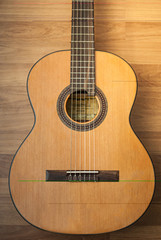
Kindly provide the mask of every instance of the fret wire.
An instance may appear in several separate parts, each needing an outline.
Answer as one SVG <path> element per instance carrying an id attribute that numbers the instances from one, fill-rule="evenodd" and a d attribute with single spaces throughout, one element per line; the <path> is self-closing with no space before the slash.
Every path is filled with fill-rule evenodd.
<path id="1" fill-rule="evenodd" d="M 89 85 L 92 85 L 94 83 L 92 82 L 90 83 L 72 83 L 72 85 L 87 85 L 85 84 Z"/>
<path id="2" fill-rule="evenodd" d="M 94 80 L 95 78 L 94 74 L 92 74 L 93 76 L 88 77 L 84 77 L 78 76 L 80 77 L 76 76 L 78 77 L 73 76 L 71 80 L 85 80 L 89 79 L 90 80 Z M 79 73 L 78 75 L 80 75 Z M 74 74 L 75 74 L 75 73 L 74 72 Z M 77 74 L 76 73 L 76 75 L 77 75 Z"/>
<path id="3" fill-rule="evenodd" d="M 72 69 L 75 68 L 81 68 L 79 69 L 83 68 L 84 70 L 85 67 L 80 66 L 82 67 L 76 66 L 78 67 L 72 67 Z M 92 66 L 91 66 L 90 68 L 96 68 Z M 87 67 L 88 69 L 88 66 Z"/>
<path id="4" fill-rule="evenodd" d="M 95 63 L 95 61 L 74 61 L 72 62 L 83 63 L 87 63 L 85 62 L 91 63 Z"/>
<path id="5" fill-rule="evenodd" d="M 78 80 L 76 79 L 81 80 L 87 80 L 87 79 L 91 80 L 95 80 L 95 78 L 87 77 L 81 78 L 83 77 L 79 78 L 81 77 L 77 78 L 79 77 L 73 77 L 72 80 Z"/>
<path id="6" fill-rule="evenodd" d="M 73 56 L 79 56 L 79 57 L 83 56 L 94 57 L 95 55 L 82 54 L 70 54 Z"/>
<path id="7" fill-rule="evenodd" d="M 78 80 L 76 79 L 81 80 L 88 80 L 86 79 L 90 80 L 94 80 L 95 79 L 94 76 L 90 76 L 86 77 L 87 76 L 83 77 L 80 77 L 76 76 L 78 77 L 73 76 L 72 79 L 73 80 Z"/>
<path id="8" fill-rule="evenodd" d="M 87 82 L 87 80 L 92 82 L 93 81 L 96 79 L 93 77 L 89 78 L 91 77 L 78 78 L 74 78 L 73 76 L 72 81 L 73 79 L 73 83 L 77 83 L 77 79 L 80 80 L 86 80 Z M 75 80 L 76 80 L 76 81 L 75 82 Z M 80 82 L 79 81 L 79 83 L 80 83 Z M 83 81 L 83 83 L 84 83 L 84 82 Z"/>
<path id="9" fill-rule="evenodd" d="M 90 0 L 83 0 L 85 1 L 81 0 L 83 1 L 76 1 L 76 2 L 81 3 L 94 3 L 93 0 L 89 1 Z M 75 1 L 73 0 L 74 3 Z"/>
<path id="10" fill-rule="evenodd" d="M 78 65 L 78 68 L 82 68 L 84 70 L 88 69 L 88 67 L 86 65 L 83 66 L 82 64 L 77 64 L 77 62 L 75 62 L 76 64 L 73 65 L 71 66 L 71 70 L 74 69 L 76 64 Z M 93 70 L 95 67 L 94 66 L 95 64 L 89 62 L 92 68 L 92 72 L 93 72 Z"/>
<path id="11" fill-rule="evenodd" d="M 70 79 L 73 80 L 77 80 L 75 81 L 79 80 L 83 80 L 81 81 L 86 80 L 91 80 L 91 81 L 95 80 L 95 77 L 94 76 L 88 77 L 80 77 L 82 76 L 77 77 L 79 76 L 75 77 L 74 76 Z"/>
<path id="12" fill-rule="evenodd" d="M 88 10 L 93 11 L 95 10 L 93 9 L 89 9 L 91 8 L 87 9 L 74 9 L 74 11 L 90 11 Z"/>
<path id="13" fill-rule="evenodd" d="M 90 35 L 87 33 L 75 34 L 77 33 L 72 33 L 72 35 L 82 35 L 80 36 L 85 35 L 89 35 L 90 36 L 95 34 L 93 33 L 90 34 Z"/>
<path id="14" fill-rule="evenodd" d="M 78 86 L 76 87 L 69 87 L 72 89 L 76 89 L 76 90 L 80 88 Z M 95 87 L 90 88 L 89 86 L 88 89 L 92 89 L 92 91 Z M 82 87 L 81 89 L 83 89 Z"/>
<path id="15" fill-rule="evenodd" d="M 73 61 L 73 62 L 78 64 L 79 66 L 77 67 L 81 66 L 79 67 L 85 68 L 87 66 L 88 67 L 86 63 L 88 62 L 89 64 L 90 62 L 91 67 L 94 66 L 94 61 L 84 61 L 86 62 L 83 61 Z M 85 66 L 84 66 L 80 63 L 85 63 Z M 74 64 L 70 67 L 74 67 L 76 65 Z"/>
<path id="16" fill-rule="evenodd" d="M 83 83 L 82 84 L 78 83 L 72 83 L 70 84 L 74 87 L 76 87 L 80 86 L 80 87 L 84 86 L 89 87 L 93 87 L 93 85 L 94 81 L 89 84 Z"/>
<path id="17" fill-rule="evenodd" d="M 85 17 L 87 18 L 72 18 L 72 20 L 78 20 L 76 19 L 81 20 L 94 20 L 94 18 L 89 18 Z"/>
<path id="18" fill-rule="evenodd" d="M 94 48 L 78 48 L 74 47 L 73 50 L 77 49 L 81 49 L 86 50 L 90 49 L 94 50 Z"/>
<path id="19" fill-rule="evenodd" d="M 75 74 L 81 74 L 83 72 L 77 72 L 71 71 Z M 94 75 L 94 71 L 92 71 L 88 74 L 93 75 Z M 72 68 L 71 70 L 73 70 Z M 85 72 L 84 74 L 86 74 Z M 84 70 L 84 69 L 83 68 L 83 70 Z"/>
<path id="20" fill-rule="evenodd" d="M 72 27 L 78 28 L 82 28 L 82 25 L 81 27 L 79 24 L 78 26 L 74 26 Z M 83 28 L 87 28 L 92 27 L 93 29 L 93 26 L 83 26 L 84 27 Z"/>
<path id="21" fill-rule="evenodd" d="M 76 3 L 77 2 L 81 3 L 82 2 L 94 3 L 94 1 L 92 0 L 79 0 L 81 1 L 77 0 L 72 0 L 72 2 Z"/>
<path id="22" fill-rule="evenodd" d="M 94 57 L 96 55 L 92 54 L 86 54 L 80 53 L 78 54 L 74 53 L 76 54 L 72 53 L 71 54 L 71 55 L 78 56 L 88 56 L 92 57 L 90 56 Z M 93 50 L 94 50 L 94 49 L 93 48 Z M 73 52 L 73 51 L 72 50 L 72 52 Z"/>
<path id="23" fill-rule="evenodd" d="M 88 42 L 93 43 L 94 43 L 94 41 L 71 41 L 71 43 L 84 42 L 90 43 Z"/>

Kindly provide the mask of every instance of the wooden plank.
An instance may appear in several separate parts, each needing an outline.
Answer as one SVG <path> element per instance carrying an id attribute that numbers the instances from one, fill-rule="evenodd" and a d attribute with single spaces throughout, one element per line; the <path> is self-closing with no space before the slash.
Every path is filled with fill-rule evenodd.
<path id="1" fill-rule="evenodd" d="M 15 240 L 20 240 L 23 238 L 24 240 L 33 239 L 40 239 L 51 240 L 55 239 L 60 240 L 67 239 L 71 240 L 75 240 L 76 237 L 77 239 L 78 240 L 86 240 L 84 239 L 91 240 L 108 240 L 110 239 L 110 235 L 109 234 L 93 235 L 84 236 L 80 235 L 74 236 L 76 235 L 68 235 L 52 233 L 40 230 L 33 227 L 29 225 L 27 226 L 14 226 L 14 229 L 12 225 L 6 225 L 8 226 L 3 225 L 5 226 L 0 226 L 0 231 L 3 237 L 0 239 L 5 240 L 12 240 L 17 239 Z M 8 233 L 6 236 L 6 232 Z"/>
<path id="2" fill-rule="evenodd" d="M 127 228 L 126 228 L 119 232 L 115 232 L 110 234 L 110 240 L 118 240 L 123 238 L 125 239 L 136 240 L 134 239 L 143 240 L 148 240 L 146 239 L 152 240 L 150 239 L 160 240 L 161 230 L 160 226 L 139 226 L 138 228 L 137 224 Z"/>

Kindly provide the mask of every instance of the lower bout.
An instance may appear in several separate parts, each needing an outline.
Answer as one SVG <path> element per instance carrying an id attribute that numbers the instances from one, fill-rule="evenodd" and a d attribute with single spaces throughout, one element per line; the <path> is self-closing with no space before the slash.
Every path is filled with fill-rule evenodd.
<path id="1" fill-rule="evenodd" d="M 16 207 L 20 213 L 28 222 L 37 227 L 48 231 L 69 234 L 95 234 L 114 231 L 129 226 L 142 216 L 142 215 L 148 207 L 152 197 L 154 189 L 154 182 L 144 183 L 145 182 L 137 183 L 79 183 L 40 183 L 35 183 L 19 183 L 19 187 L 14 186 L 13 191 L 11 190 Z M 15 189 L 24 193 L 23 198 L 19 199 L 15 193 Z"/>
<path id="2" fill-rule="evenodd" d="M 140 218 L 147 208 L 149 206 L 146 204 L 112 204 L 76 204 L 72 205 L 68 204 L 59 204 L 59 206 L 56 206 L 54 212 L 55 217 L 51 217 L 51 220 L 49 224 L 49 218 L 47 222 L 43 224 L 40 224 L 40 228 L 50 231 L 55 232 L 67 234 L 98 234 L 102 233 L 115 231 L 126 227 L 132 224 Z"/>

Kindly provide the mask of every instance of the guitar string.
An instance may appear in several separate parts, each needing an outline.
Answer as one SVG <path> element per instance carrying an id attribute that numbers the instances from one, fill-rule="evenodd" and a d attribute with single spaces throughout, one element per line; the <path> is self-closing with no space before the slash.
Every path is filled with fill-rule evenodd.
<path id="1" fill-rule="evenodd" d="M 79 86 L 80 90 L 79 94 L 80 96 L 80 170 L 83 170 L 81 169 L 82 167 L 82 162 L 81 164 L 82 160 L 81 158 L 82 156 L 82 133 L 81 135 L 82 127 L 82 121 L 81 116 L 82 118 L 81 113 L 82 110 L 81 103 L 82 105 L 81 96 L 82 98 L 81 93 L 81 84 L 79 84 L 80 88 Z M 78 18 L 80 17 L 80 21 L 78 25 L 78 27 L 80 23 L 79 31 L 80 29 L 80 38 L 79 47 L 81 48 L 79 52 L 81 57 L 82 53 L 82 45 L 81 47 L 82 39 L 82 0 L 79 5 L 80 10 L 81 9 L 80 13 L 81 12 L 80 16 Z M 82 68 L 80 68 L 80 79 L 82 75 Z M 79 179 L 81 182 L 81 171 L 79 175 Z M 79 63 L 79 66 L 81 66 L 81 63 Z M 81 79 L 79 80 L 80 82 L 78 83 L 81 83 Z M 80 58 L 79 59 L 80 61 Z"/>
<path id="2" fill-rule="evenodd" d="M 71 111 L 71 151 L 70 156 L 71 154 L 70 159 L 70 180 L 72 180 L 72 173 L 71 175 L 72 168 L 73 148 L 73 131 L 72 127 L 73 127 L 72 121 L 73 117 L 73 85 L 74 87 L 73 80 L 73 75 L 74 67 L 73 69 L 74 61 L 74 56 L 73 52 L 74 48 L 73 50 L 74 36 L 75 36 L 73 31 L 74 31 L 75 26 L 74 23 L 74 0 L 72 2 L 72 28 L 71 43 L 71 92 L 70 90 L 71 98 L 71 105 L 70 103 Z"/>
<path id="3" fill-rule="evenodd" d="M 94 134 L 95 134 L 94 129 L 94 104 L 95 96 L 93 95 L 94 91 L 94 75 L 93 68 L 91 66 L 92 62 L 91 61 L 92 55 L 93 57 L 94 45 L 93 47 L 94 42 L 92 42 L 92 44 L 90 52 L 90 74 L 92 74 L 93 78 L 92 87 L 93 85 L 92 90 L 92 94 L 90 96 L 90 113 L 93 118 L 92 117 L 93 124 L 93 128 L 92 125 L 90 131 L 91 131 L 92 129 L 93 130 L 93 138 L 92 140 L 94 141 L 91 141 L 91 135 L 92 133 L 90 132 L 90 138 L 88 139 L 90 139 L 89 148 L 90 148 L 89 151 L 90 155 L 89 159 L 90 163 L 90 169 L 92 166 L 93 165 L 93 170 L 95 171 L 95 135 Z M 89 4 L 89 19 L 91 19 L 93 18 L 93 12 L 94 2 L 90 1 Z M 91 31 L 94 30 L 94 26 L 91 26 L 91 21 L 89 20 L 89 36 L 92 36 Z M 92 97 L 93 99 L 93 117 L 92 114 Z M 91 145 L 93 142 L 93 156 L 92 155 L 91 150 L 92 150 L 92 146 Z M 91 163 L 91 158 L 93 157 L 94 160 L 94 161 L 92 161 Z M 89 180 L 94 180 L 92 179 L 90 179 L 90 174 L 89 176 Z M 95 172 L 94 173 L 94 179 L 95 181 Z M 91 27 L 93 28 L 91 30 L 90 26 Z M 93 164 L 92 163 L 93 162 Z"/>
<path id="4" fill-rule="evenodd" d="M 94 91 L 96 91 L 95 86 L 95 77 L 96 79 L 95 72 L 95 43 L 94 39 L 95 41 L 94 36 L 95 36 L 94 33 L 94 0 L 91 3 L 93 9 L 91 18 L 93 18 L 93 36 L 92 34 L 93 43 L 92 41 L 94 56 L 94 72 L 93 85 Z M 93 120 L 93 150 L 94 166 L 94 171 L 96 170 L 96 151 L 95 147 L 96 149 L 95 141 L 96 137 L 95 136 L 95 123 Z M 93 101 L 93 117 L 95 117 L 95 107 L 94 102 L 95 96 L 94 94 Z M 94 173 L 94 181 L 96 181 L 96 174 Z"/>
<path id="5" fill-rule="evenodd" d="M 90 130 L 91 132 L 90 125 L 89 123 L 89 182 L 90 180 L 91 175 L 90 177 L 91 164 L 91 135 Z M 91 50 L 89 50 L 89 42 L 90 38 L 89 40 L 90 30 L 90 22 L 91 21 L 87 20 L 88 24 L 88 29 L 87 27 L 88 35 L 88 65 L 90 61 Z M 89 114 L 90 116 L 91 108 L 90 110 L 91 106 L 91 94 L 90 92 L 89 99 Z M 90 8 L 91 7 L 89 2 L 88 4 L 86 4 L 89 10 L 88 12 L 88 16 L 89 14 L 88 19 L 90 16 L 90 11 L 91 13 Z M 88 78 L 90 74 L 90 69 L 89 67 L 88 74 Z M 91 91 L 91 90 L 92 89 L 88 90 Z"/>
<path id="6" fill-rule="evenodd" d="M 86 47 L 85 49 L 86 44 L 85 43 L 86 39 L 85 30 L 86 29 L 85 26 L 85 12 L 84 10 L 83 12 L 85 4 L 83 2 L 82 5 L 83 10 L 82 9 L 83 15 L 82 19 L 83 29 L 83 34 L 84 38 L 83 36 L 84 43 L 83 56 L 84 54 L 83 58 L 84 62 L 83 60 L 84 72 L 84 77 L 85 79 L 86 73 L 86 66 L 85 51 Z M 86 169 L 86 132 L 84 128 L 84 172 Z M 84 79 L 84 125 L 85 127 L 86 115 L 86 97 L 85 84 L 86 80 Z M 84 173 L 84 180 L 85 182 L 86 176 L 85 171 Z M 88 60 L 87 63 L 88 65 Z"/>
<path id="7" fill-rule="evenodd" d="M 75 48 L 76 52 L 76 71 L 75 69 L 76 75 L 76 85 L 75 83 L 76 87 L 76 107 L 75 114 L 76 112 L 76 117 L 75 121 L 78 121 L 78 110 L 77 103 L 78 105 L 77 96 L 78 98 L 77 94 L 78 96 L 77 92 L 78 88 L 77 89 L 78 79 L 78 61 L 79 55 L 78 57 L 79 53 L 78 48 L 79 47 L 78 42 L 79 38 L 78 40 L 78 33 L 79 35 L 78 28 L 78 22 L 75 23 L 77 23 L 75 28 L 76 30 L 76 50 Z M 77 180 L 77 174 L 76 176 L 77 166 L 77 150 L 76 146 L 77 142 L 77 132 L 75 129 L 75 179 L 73 180 Z M 75 20 L 77 17 L 77 20 L 79 16 L 78 13 L 78 1 L 80 0 L 77 0 L 76 3 L 76 16 Z"/>

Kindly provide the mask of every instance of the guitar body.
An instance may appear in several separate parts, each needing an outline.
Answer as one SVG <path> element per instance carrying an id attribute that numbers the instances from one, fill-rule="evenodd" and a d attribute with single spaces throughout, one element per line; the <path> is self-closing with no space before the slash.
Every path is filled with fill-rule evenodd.
<path id="1" fill-rule="evenodd" d="M 30 223 L 36 227 L 50 231 L 72 234 L 94 234 L 114 231 L 128 226 L 140 218 L 147 208 L 152 198 L 154 190 L 154 172 L 152 164 L 148 154 L 130 126 L 129 117 L 135 98 L 137 86 L 135 74 L 129 64 L 119 57 L 114 54 L 96 51 L 95 57 L 96 75 L 96 84 L 102 91 L 106 97 L 108 105 L 107 115 L 100 125 L 94 130 L 82 132 L 72 130 L 73 134 L 72 139 L 77 142 L 76 155 L 81 156 L 84 154 L 83 142 L 84 136 L 86 139 L 86 148 L 88 152 L 89 144 L 94 144 L 93 138 L 89 141 L 90 136 L 95 130 L 95 169 L 100 170 L 119 170 L 119 182 L 46 182 L 46 170 L 70 170 L 71 129 L 62 122 L 57 111 L 57 102 L 61 93 L 70 83 L 70 51 L 62 51 L 48 55 L 35 64 L 30 72 L 28 80 L 28 90 L 30 98 L 35 114 L 35 123 L 33 128 L 17 152 L 12 162 L 9 178 L 9 186 L 12 199 L 19 213 Z M 87 153 L 86 158 L 86 171 L 89 167 L 89 159 Z M 72 169 L 74 168 L 74 157 L 75 151 L 72 152 L 73 156 Z M 80 157 L 76 159 L 79 171 L 79 161 Z M 90 169 L 94 168 L 92 160 Z M 91 152 L 91 160 L 93 157 L 93 152 Z"/>

